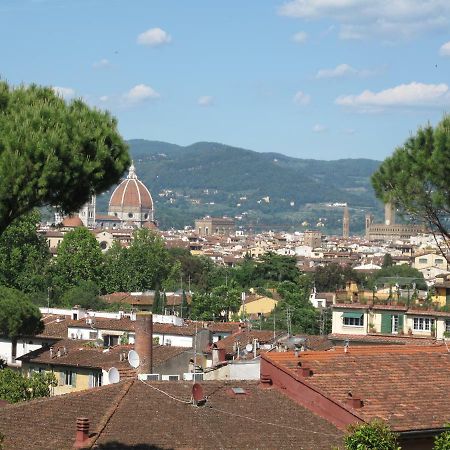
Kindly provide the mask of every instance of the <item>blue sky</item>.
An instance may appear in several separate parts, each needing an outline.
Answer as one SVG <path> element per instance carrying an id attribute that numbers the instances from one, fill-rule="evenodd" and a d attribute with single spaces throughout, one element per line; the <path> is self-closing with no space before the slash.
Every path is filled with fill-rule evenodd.
<path id="1" fill-rule="evenodd" d="M 54 87 L 68 99 L 80 96 L 92 105 L 110 110 L 119 120 L 119 128 L 125 138 L 143 138 L 187 145 L 197 141 L 215 141 L 266 152 L 272 151 L 303 158 L 330 159 L 363 157 L 381 159 L 388 155 L 422 124 L 437 123 L 450 108 L 450 0 L 245 0 L 209 1 L 201 0 L 0 0 L 0 76 L 13 84 L 34 82 Z"/>

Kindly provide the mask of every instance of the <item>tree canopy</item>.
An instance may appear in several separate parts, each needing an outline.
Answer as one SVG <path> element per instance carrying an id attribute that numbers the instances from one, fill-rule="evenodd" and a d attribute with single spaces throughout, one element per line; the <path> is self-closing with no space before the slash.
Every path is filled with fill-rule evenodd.
<path id="1" fill-rule="evenodd" d="M 397 435 L 390 430 L 387 424 L 379 420 L 375 420 L 369 423 L 358 424 L 349 426 L 349 433 L 344 437 L 345 447 L 348 450 L 400 450 L 400 447 L 397 442 Z"/>
<path id="2" fill-rule="evenodd" d="M 448 221 L 450 213 L 450 185 L 448 181 L 450 177 L 450 116 L 446 116 L 435 128 L 429 125 L 419 129 L 416 134 L 407 139 L 403 145 L 397 148 L 391 156 L 386 158 L 372 177 L 372 183 L 377 196 L 384 202 L 391 202 L 403 212 L 421 223 L 427 224 L 431 230 L 440 234 L 446 238 L 450 238 L 450 231 L 448 227 Z"/>
<path id="3" fill-rule="evenodd" d="M 0 335 L 5 335 L 15 340 L 18 336 L 25 335 L 33 335 L 42 332 L 44 328 L 41 318 L 41 314 L 37 306 L 34 305 L 25 294 L 15 289 L 0 286 Z"/>
<path id="4" fill-rule="evenodd" d="M 12 87 L 4 81 L 0 82 L 0 234 L 17 218 L 29 212 L 34 208 L 49 205 L 58 207 L 64 214 L 78 210 L 92 195 L 103 192 L 118 181 L 130 162 L 127 146 L 117 131 L 117 122 L 109 113 L 90 108 L 80 99 L 67 103 L 50 88 L 35 85 Z"/>

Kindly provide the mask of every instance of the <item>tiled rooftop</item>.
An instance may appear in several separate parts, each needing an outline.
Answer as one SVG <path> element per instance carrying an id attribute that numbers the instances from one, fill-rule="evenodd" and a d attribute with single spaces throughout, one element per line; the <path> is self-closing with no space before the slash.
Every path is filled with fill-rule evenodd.
<path id="1" fill-rule="evenodd" d="M 203 382 L 202 386 L 207 399 L 206 404 L 198 407 L 182 402 L 191 400 L 192 387 L 190 383 L 156 382 L 149 385 L 134 380 L 75 393 L 8 406 L 0 409 L 0 430 L 5 436 L 5 449 L 54 449 L 63 450 L 72 448 L 75 436 L 76 418 L 84 416 L 90 419 L 91 444 L 116 449 L 122 448 L 201 449 L 219 448 L 224 449 L 302 449 L 327 450 L 342 443 L 342 432 L 326 421 L 293 402 L 279 391 L 262 389 L 254 382 Z M 244 388 L 245 394 L 233 394 L 232 387 Z"/>
<path id="2" fill-rule="evenodd" d="M 303 352 L 296 358 L 293 352 L 264 354 L 263 358 L 271 362 L 282 370 L 290 373 L 302 383 L 321 392 L 327 397 L 340 403 L 344 409 L 349 409 L 345 404 L 348 393 L 363 400 L 365 406 L 352 412 L 367 421 L 377 418 L 385 419 L 393 429 L 399 431 L 418 429 L 430 429 L 443 427 L 450 417 L 450 405 L 448 401 L 448 393 L 450 389 L 450 354 L 445 345 L 425 346 L 389 346 L 370 346 L 350 347 L 349 352 L 345 353 L 343 347 L 326 352 Z M 313 370 L 312 377 L 304 378 L 297 374 L 298 362 Z"/>

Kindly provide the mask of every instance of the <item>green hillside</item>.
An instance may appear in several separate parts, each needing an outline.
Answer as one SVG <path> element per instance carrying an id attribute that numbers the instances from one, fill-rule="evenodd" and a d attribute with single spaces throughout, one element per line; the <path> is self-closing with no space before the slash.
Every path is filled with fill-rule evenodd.
<path id="1" fill-rule="evenodd" d="M 333 203 L 349 203 L 351 216 L 351 230 L 354 234 L 363 230 L 365 212 L 379 212 L 380 206 L 370 185 L 370 176 L 379 165 L 378 161 L 363 159 L 350 159 L 331 161 L 321 161 L 310 159 L 298 159 L 275 153 L 261 153 L 216 143 L 200 142 L 184 147 L 159 141 L 130 140 L 129 144 L 139 177 L 150 189 L 154 198 L 157 218 L 162 229 L 192 225 L 195 218 L 207 215 L 226 215 L 238 218 L 237 223 L 247 228 L 262 229 L 294 229 L 315 228 L 318 223 L 323 223 L 325 233 L 340 233 L 341 228 L 342 208 L 327 206 Z M 98 200 L 100 209 L 106 210 L 109 195 L 105 194 Z M 306 221 L 309 225 L 299 226 Z"/>

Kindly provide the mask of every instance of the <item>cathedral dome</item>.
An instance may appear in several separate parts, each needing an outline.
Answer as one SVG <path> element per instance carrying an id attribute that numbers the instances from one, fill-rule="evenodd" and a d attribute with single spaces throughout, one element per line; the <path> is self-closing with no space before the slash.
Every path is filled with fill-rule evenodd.
<path id="1" fill-rule="evenodd" d="M 134 221 L 140 221 L 153 220 L 153 201 L 150 192 L 147 188 L 138 178 L 136 174 L 134 164 L 130 166 L 128 177 L 118 185 L 111 196 L 109 203 L 109 214 L 114 215 L 123 220 Z"/>

